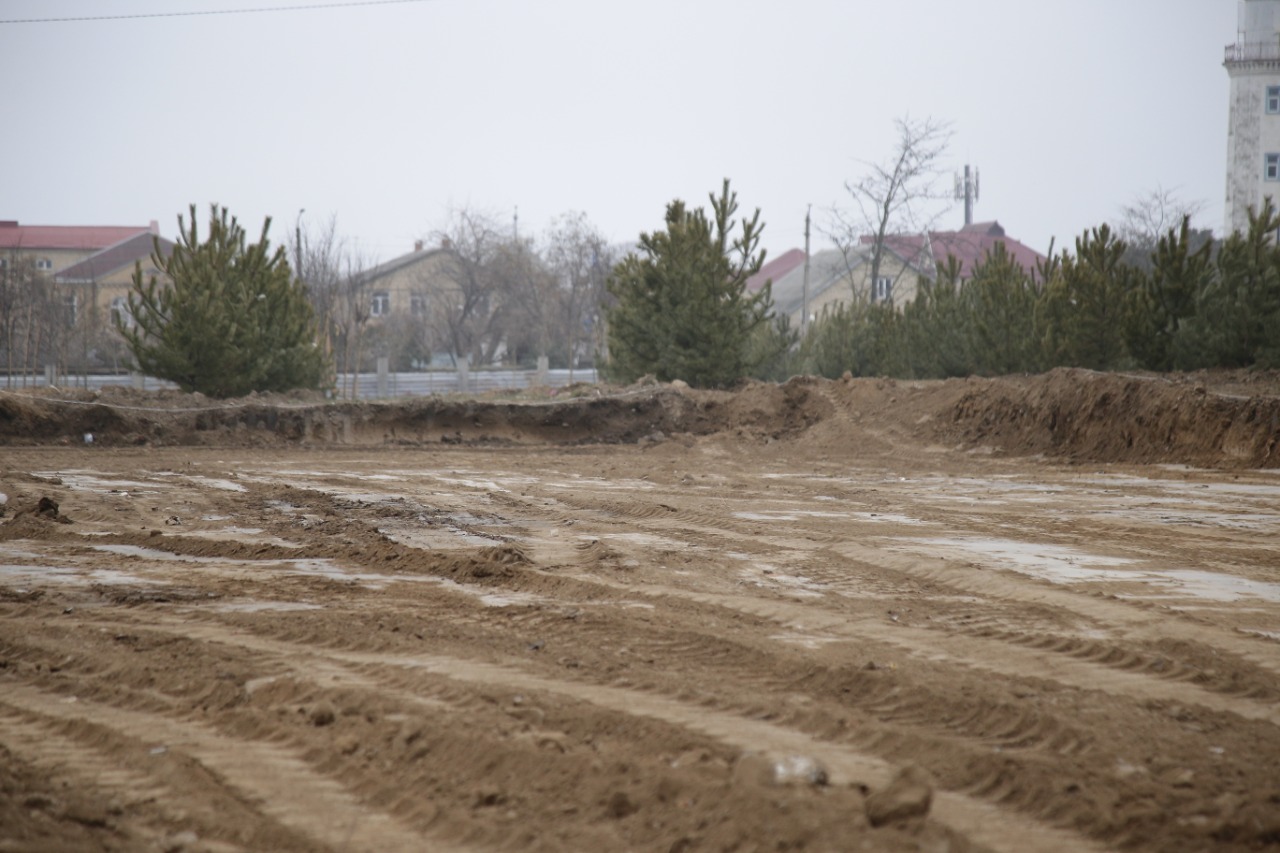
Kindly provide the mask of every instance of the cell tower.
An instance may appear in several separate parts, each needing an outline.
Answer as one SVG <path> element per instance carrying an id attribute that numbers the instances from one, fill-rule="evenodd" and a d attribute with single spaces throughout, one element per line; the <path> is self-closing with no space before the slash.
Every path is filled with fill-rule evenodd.
<path id="1" fill-rule="evenodd" d="M 971 225 L 973 220 L 973 205 L 979 199 L 980 191 L 978 169 L 965 165 L 963 176 L 955 175 L 955 200 L 964 200 L 964 222 L 966 226 Z"/>

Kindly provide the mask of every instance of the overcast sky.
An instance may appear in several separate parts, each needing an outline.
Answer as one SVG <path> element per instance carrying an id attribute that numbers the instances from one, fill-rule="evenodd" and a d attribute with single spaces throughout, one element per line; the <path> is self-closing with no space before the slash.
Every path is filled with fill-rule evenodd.
<path id="1" fill-rule="evenodd" d="M 998 219 L 1011 235 L 1044 252 L 1052 236 L 1067 246 L 1085 228 L 1118 218 L 1122 206 L 1159 185 L 1203 206 L 1200 225 L 1222 230 L 1229 81 L 1221 60 L 1236 31 L 1236 0 L 649 0 L 427 0 L 389 5 L 129 20 L 0 24 L 0 70 L 6 83 L 0 144 L 0 218 L 31 224 L 159 225 L 168 238 L 188 205 L 225 204 L 255 236 L 265 215 L 274 217 L 272 236 L 284 241 L 299 218 L 312 229 L 336 215 L 338 230 L 372 259 L 394 258 L 444 223 L 450 209 L 469 205 L 510 221 L 518 207 L 521 235 L 543 230 L 557 214 L 581 210 L 609 239 L 624 243 L 660 226 L 666 203 L 677 197 L 698 205 L 729 176 L 745 208 L 761 207 L 770 256 L 803 244 L 805 207 L 813 205 L 817 249 L 832 206 L 847 202 L 843 184 L 894 150 L 894 118 L 930 116 L 954 124 L 948 167 L 977 166 L 983 179 L 975 219 Z M 0 0 L 0 19 L 115 15 L 319 4 L 320 0 Z M 959 228 L 963 206 L 954 207 L 942 224 Z"/>

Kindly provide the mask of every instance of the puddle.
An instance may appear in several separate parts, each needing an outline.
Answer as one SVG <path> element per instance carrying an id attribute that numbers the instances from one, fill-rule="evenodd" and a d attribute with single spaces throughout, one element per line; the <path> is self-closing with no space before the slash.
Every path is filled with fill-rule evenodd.
<path id="1" fill-rule="evenodd" d="M 63 485 L 71 490 L 104 494 L 118 494 L 126 497 L 130 491 L 151 493 L 157 491 L 157 484 L 124 479 L 108 479 L 84 473 L 72 472 L 33 472 L 33 476 L 60 479 Z"/>
<path id="2" fill-rule="evenodd" d="M 46 582 L 81 585 L 122 585 L 155 584 L 159 582 L 116 570 L 98 569 L 85 570 L 71 567 L 10 564 L 0 564 L 0 583 L 7 585 L 19 584 L 36 586 Z"/>
<path id="3" fill-rule="evenodd" d="M 796 521 L 802 518 L 846 518 L 850 516 L 846 513 L 841 513 L 820 511 L 782 510 L 773 511 L 768 510 L 756 512 L 733 512 L 733 517 L 746 520 L 767 522 L 774 521 Z"/>
<path id="4" fill-rule="evenodd" d="M 1108 582 L 1140 584 L 1158 588 L 1164 593 L 1219 602 L 1232 602 L 1247 598 L 1255 598 L 1280 603 L 1280 584 L 1261 582 L 1228 574 L 1186 569 L 1137 569 L 1116 567 L 1134 565 L 1134 560 L 1085 553 L 1063 546 L 994 539 L 935 538 L 909 541 L 992 559 L 1003 567 L 1056 583 Z"/>

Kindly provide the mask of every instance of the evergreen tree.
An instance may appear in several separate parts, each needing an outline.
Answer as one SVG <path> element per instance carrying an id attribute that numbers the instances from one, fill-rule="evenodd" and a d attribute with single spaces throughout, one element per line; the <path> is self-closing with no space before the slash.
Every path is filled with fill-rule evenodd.
<path id="1" fill-rule="evenodd" d="M 1039 303 L 1036 320 L 1043 331 L 1043 342 L 1048 366 L 1073 366 L 1104 370 L 1122 367 L 1126 357 L 1123 332 L 1124 310 L 1134 278 L 1132 269 L 1121 262 L 1127 246 L 1105 224 L 1077 238 L 1075 256 L 1064 254 Z"/>
<path id="2" fill-rule="evenodd" d="M 907 352 L 907 339 L 902 318 L 893 307 L 884 303 L 871 303 L 860 296 L 851 303 L 838 302 L 832 310 L 825 309 L 812 327 L 802 347 L 803 361 L 807 372 L 830 378 L 837 378 L 847 371 L 856 376 L 889 376 L 897 378 L 911 378 L 912 371 Z"/>
<path id="3" fill-rule="evenodd" d="M 1191 354 L 1185 358 L 1196 365 L 1233 368 L 1256 365 L 1268 367 L 1280 365 L 1280 250 L 1274 237 L 1280 225 L 1280 217 L 1269 197 L 1260 213 L 1250 212 L 1248 233 L 1237 232 L 1225 241 L 1218 255 L 1215 276 L 1201 293 L 1194 320 L 1189 326 L 1186 345 Z"/>
<path id="4" fill-rule="evenodd" d="M 970 313 L 972 331 L 971 350 L 973 359 L 972 372 L 982 375 L 1001 375 L 1034 370 L 1037 362 L 1038 345 L 1035 334 L 1035 312 L 1038 296 L 1032 278 L 1007 251 L 1004 243 L 998 242 L 978 266 L 964 288 L 965 303 Z"/>
<path id="5" fill-rule="evenodd" d="M 773 316 L 770 286 L 753 295 L 746 290 L 747 279 L 761 268 L 766 253 L 757 250 L 761 229 L 758 208 L 752 218 L 741 220 L 741 236 L 733 237 L 737 200 L 726 179 L 719 197 L 711 194 L 712 216 L 709 220 L 702 207 L 691 211 L 678 199 L 667 206 L 665 231 L 641 234 L 639 248 L 616 266 L 607 289 L 617 302 L 608 312 L 609 377 L 626 383 L 648 373 L 663 381 L 681 379 L 698 387 L 723 387 L 753 372 L 766 349 L 750 347 L 751 337 Z"/>
<path id="6" fill-rule="evenodd" d="M 1130 293 L 1125 327 L 1127 344 L 1130 352 L 1142 367 L 1152 370 L 1165 371 L 1178 367 L 1197 367 L 1192 356 L 1178 356 L 1184 325 L 1195 314 L 1197 302 L 1211 286 L 1216 274 L 1210 260 L 1212 245 L 1191 229 L 1189 217 L 1184 217 L 1178 230 L 1171 230 L 1159 239 L 1150 257 L 1149 271 L 1135 270 L 1135 286 Z"/>
<path id="7" fill-rule="evenodd" d="M 244 231 L 225 208 L 211 207 L 208 238 L 200 242 L 193 204 L 189 229 L 179 215 L 180 240 L 168 258 L 156 247 L 151 260 L 172 282 L 160 284 L 155 275 L 145 282 L 140 263 L 136 265 L 129 300 L 130 323 L 121 322 L 119 328 L 141 371 L 176 383 L 184 390 L 222 398 L 253 392 L 324 387 L 329 374 L 329 363 L 317 343 L 315 316 L 302 285 L 292 275 L 283 246 L 271 251 L 267 235 L 271 218 L 265 220 L 259 242 L 248 245 Z"/>
<path id="8" fill-rule="evenodd" d="M 965 375 L 971 371 L 970 337 L 971 315 L 962 298 L 961 264 L 954 256 L 949 256 L 945 264 L 938 264 L 936 278 L 931 280 L 922 275 L 918 279 L 916 295 L 903 309 L 901 327 L 906 339 L 904 347 L 910 366 L 911 375 L 917 378 L 941 378 Z"/>

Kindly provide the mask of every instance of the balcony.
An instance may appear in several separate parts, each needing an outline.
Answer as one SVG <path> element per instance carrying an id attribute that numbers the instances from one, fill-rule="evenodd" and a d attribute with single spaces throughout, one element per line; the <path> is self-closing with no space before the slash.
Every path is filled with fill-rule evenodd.
<path id="1" fill-rule="evenodd" d="M 1252 62 L 1280 62 L 1280 42 L 1260 42 L 1258 43 L 1239 43 L 1226 46 L 1224 64 Z"/>

